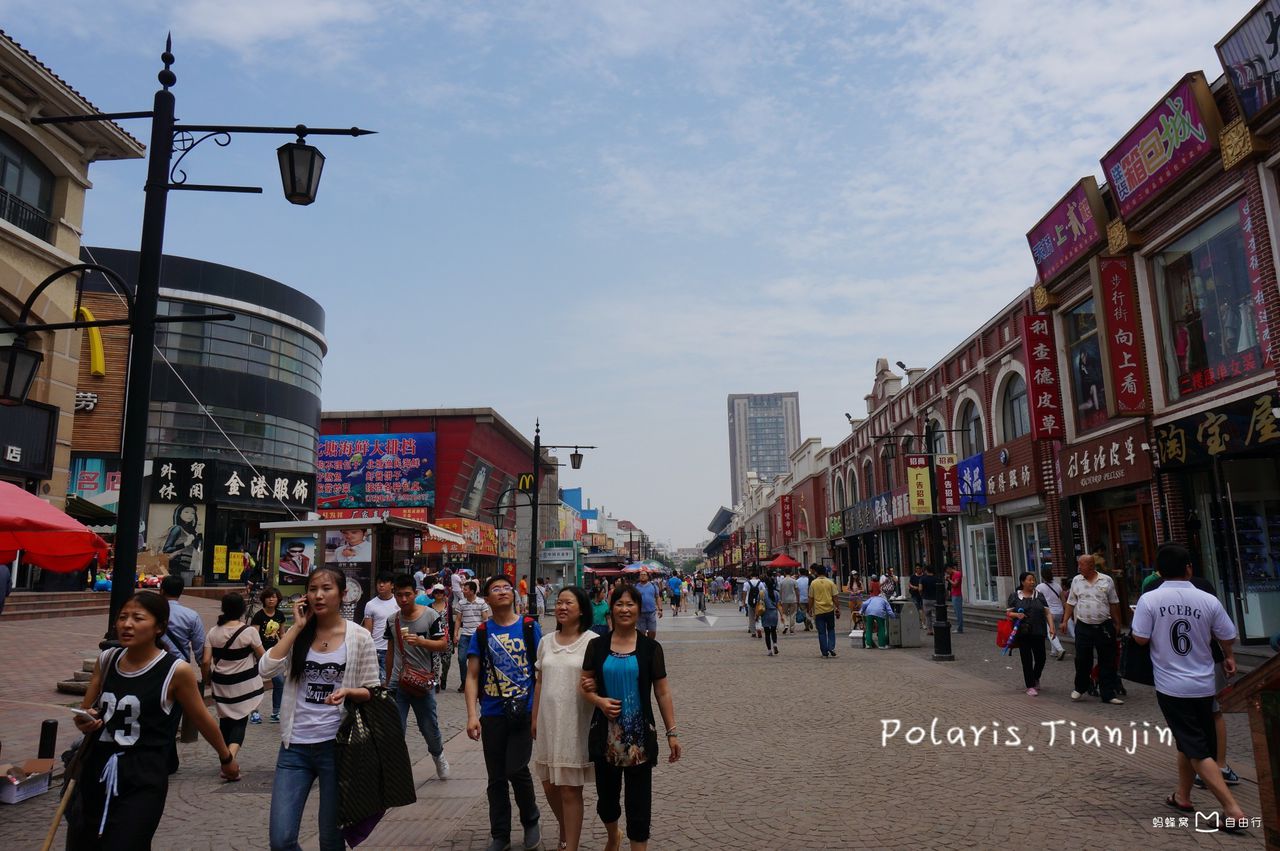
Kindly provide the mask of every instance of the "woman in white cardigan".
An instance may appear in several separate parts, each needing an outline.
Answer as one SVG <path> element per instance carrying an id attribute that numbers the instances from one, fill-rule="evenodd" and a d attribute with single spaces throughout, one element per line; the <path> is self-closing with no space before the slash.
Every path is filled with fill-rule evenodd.
<path id="1" fill-rule="evenodd" d="M 283 673 L 286 681 L 281 706 L 282 745 L 278 754 L 271 799 L 269 837 L 272 851 L 296 851 L 304 805 L 316 780 L 320 786 L 318 842 L 321 851 L 341 851 L 345 845 L 338 824 L 338 779 L 336 755 L 336 738 L 347 700 L 359 703 L 371 699 L 370 689 L 380 684 L 376 653 L 370 633 L 359 625 L 342 618 L 341 605 L 348 580 L 343 572 L 323 566 L 309 575 L 306 596 L 294 606 L 294 622 L 276 645 L 262 657 L 258 668 L 265 679 Z"/>

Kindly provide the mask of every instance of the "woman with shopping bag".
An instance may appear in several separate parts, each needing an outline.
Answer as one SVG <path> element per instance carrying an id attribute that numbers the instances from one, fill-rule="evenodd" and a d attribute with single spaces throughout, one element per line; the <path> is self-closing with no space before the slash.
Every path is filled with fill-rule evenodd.
<path id="1" fill-rule="evenodd" d="M 1055 627 L 1048 615 L 1048 602 L 1036 589 L 1036 575 L 1028 570 L 1019 575 L 1019 587 L 1008 597 L 1006 615 L 1015 621 L 1016 641 L 1021 660 L 1026 692 L 1029 696 L 1037 696 L 1041 677 L 1046 660 L 1045 636 L 1056 637 Z"/>

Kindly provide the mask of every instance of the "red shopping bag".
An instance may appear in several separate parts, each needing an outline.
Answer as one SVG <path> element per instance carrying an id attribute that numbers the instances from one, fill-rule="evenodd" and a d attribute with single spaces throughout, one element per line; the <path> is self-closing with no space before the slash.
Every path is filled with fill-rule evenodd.
<path id="1" fill-rule="evenodd" d="M 999 648 L 1003 650 L 1008 643 L 1014 627 L 1014 619 L 1006 618 L 998 622 L 995 644 Z"/>

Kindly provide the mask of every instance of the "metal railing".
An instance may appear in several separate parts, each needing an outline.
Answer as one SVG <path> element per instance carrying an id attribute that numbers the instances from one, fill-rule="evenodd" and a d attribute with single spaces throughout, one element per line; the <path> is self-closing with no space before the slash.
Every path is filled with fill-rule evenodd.
<path id="1" fill-rule="evenodd" d="M 27 232 L 45 241 L 49 241 L 52 223 L 40 210 L 5 190 L 0 189 L 0 217 Z"/>

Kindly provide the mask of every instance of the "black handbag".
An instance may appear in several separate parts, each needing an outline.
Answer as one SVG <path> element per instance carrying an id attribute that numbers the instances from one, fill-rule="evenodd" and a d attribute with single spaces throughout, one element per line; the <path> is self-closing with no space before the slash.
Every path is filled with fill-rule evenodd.
<path id="1" fill-rule="evenodd" d="M 1139 644 L 1131 633 L 1124 636 L 1121 648 L 1119 670 L 1119 676 L 1123 679 L 1150 686 L 1154 686 L 1154 675 L 1149 644 Z"/>
<path id="2" fill-rule="evenodd" d="M 406 742 L 394 700 L 385 688 L 371 688 L 372 699 L 364 703 L 350 703 L 348 712 L 341 725 L 336 739 L 339 787 L 338 825 L 343 828 L 358 824 L 392 807 L 409 805 L 417 800 Z"/>

